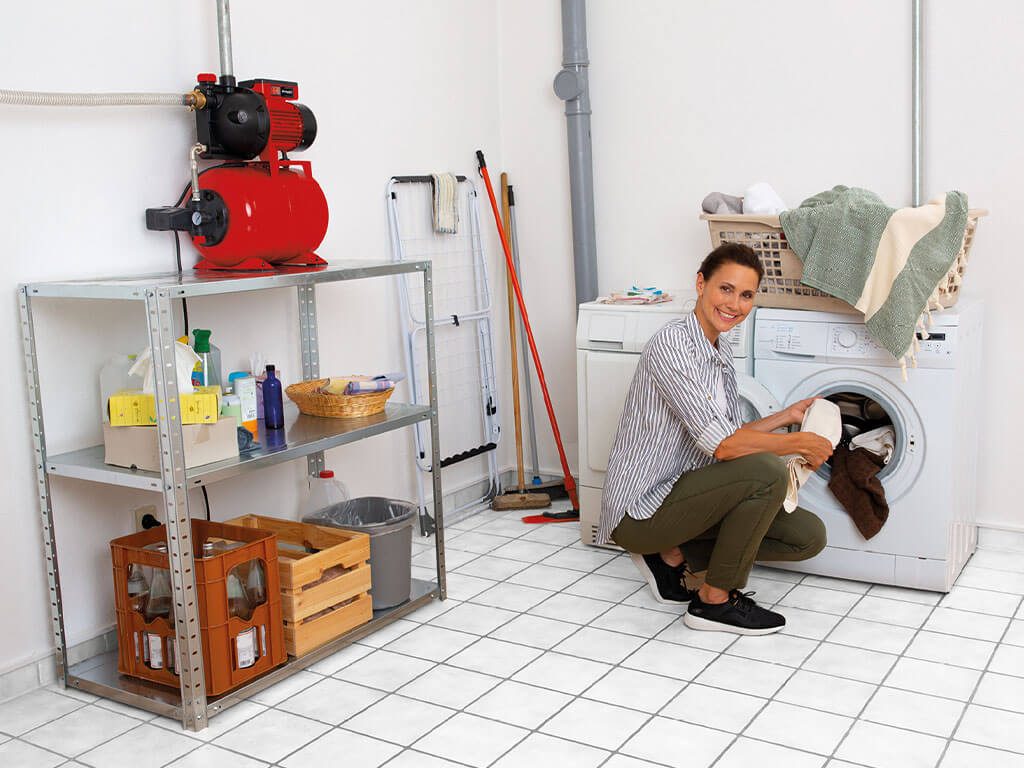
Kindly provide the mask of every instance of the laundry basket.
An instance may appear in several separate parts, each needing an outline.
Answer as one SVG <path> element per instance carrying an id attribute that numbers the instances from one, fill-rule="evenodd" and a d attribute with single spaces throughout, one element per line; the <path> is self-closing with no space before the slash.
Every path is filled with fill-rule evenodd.
<path id="1" fill-rule="evenodd" d="M 727 243 L 737 243 L 749 246 L 757 253 L 764 269 L 764 275 L 754 300 L 757 306 L 855 313 L 860 313 L 846 302 L 801 283 L 803 267 L 802 261 L 790 248 L 777 215 L 770 216 L 735 214 L 702 214 L 701 219 L 708 222 L 713 249 Z M 989 213 L 983 209 L 970 209 L 962 246 L 951 268 L 938 286 L 939 302 L 944 307 L 952 307 L 959 299 L 959 291 L 979 218 Z"/>

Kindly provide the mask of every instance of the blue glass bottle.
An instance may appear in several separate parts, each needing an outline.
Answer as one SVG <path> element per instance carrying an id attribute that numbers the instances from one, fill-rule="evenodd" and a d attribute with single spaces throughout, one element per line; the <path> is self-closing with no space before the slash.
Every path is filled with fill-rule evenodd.
<path id="1" fill-rule="evenodd" d="M 274 365 L 266 365 L 266 378 L 263 384 L 264 420 L 266 429 L 280 429 L 284 427 L 282 388 L 280 380 L 276 377 Z"/>

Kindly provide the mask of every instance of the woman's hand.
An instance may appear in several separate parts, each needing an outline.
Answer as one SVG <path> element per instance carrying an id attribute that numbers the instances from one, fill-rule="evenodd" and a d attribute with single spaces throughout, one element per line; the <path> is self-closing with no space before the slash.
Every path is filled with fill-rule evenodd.
<path id="1" fill-rule="evenodd" d="M 797 424 L 798 425 L 802 423 L 804 415 L 807 409 L 814 400 L 819 399 L 820 395 L 815 397 L 801 400 L 788 406 L 784 411 L 787 421 L 787 425 Z"/>
<path id="2" fill-rule="evenodd" d="M 800 432 L 791 434 L 798 439 L 796 452 L 801 455 L 813 470 L 817 470 L 833 453 L 833 447 L 827 439 L 813 432 Z"/>

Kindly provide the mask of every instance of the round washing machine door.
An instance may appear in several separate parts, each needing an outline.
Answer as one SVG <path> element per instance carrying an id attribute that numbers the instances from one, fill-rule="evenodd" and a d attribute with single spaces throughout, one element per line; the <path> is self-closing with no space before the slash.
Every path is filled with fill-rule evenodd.
<path id="1" fill-rule="evenodd" d="M 765 387 L 749 375 L 737 372 L 736 376 L 741 412 L 742 422 L 747 423 L 767 416 L 780 410 L 782 406 Z"/>

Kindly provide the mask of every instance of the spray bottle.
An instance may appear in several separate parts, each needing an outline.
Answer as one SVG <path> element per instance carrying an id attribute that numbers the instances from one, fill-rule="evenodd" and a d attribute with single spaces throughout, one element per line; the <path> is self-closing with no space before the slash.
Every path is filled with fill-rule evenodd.
<path id="1" fill-rule="evenodd" d="M 194 329 L 193 334 L 195 338 L 194 350 L 200 359 L 199 370 L 193 372 L 193 386 L 221 386 L 221 357 L 219 348 L 210 343 L 211 330 Z"/>

